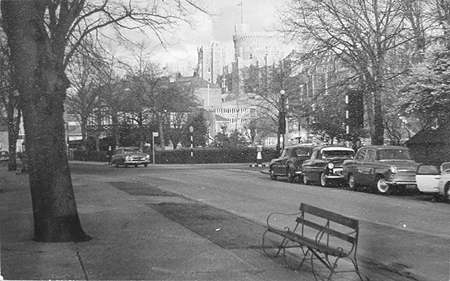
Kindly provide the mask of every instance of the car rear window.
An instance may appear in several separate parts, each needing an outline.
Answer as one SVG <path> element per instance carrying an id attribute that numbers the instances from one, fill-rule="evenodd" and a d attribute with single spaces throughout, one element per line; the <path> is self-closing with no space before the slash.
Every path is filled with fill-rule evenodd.
<path id="1" fill-rule="evenodd" d="M 429 165 L 423 165 L 418 168 L 417 174 L 424 175 L 436 175 L 440 174 L 439 168 L 437 166 Z"/>
<path id="2" fill-rule="evenodd" d="M 392 159 L 405 160 L 411 160 L 409 152 L 407 149 L 383 149 L 378 151 L 377 159 L 380 160 L 388 160 Z"/>
<path id="3" fill-rule="evenodd" d="M 343 157 L 347 157 L 349 158 L 353 156 L 354 154 L 354 152 L 350 150 L 325 150 L 323 151 L 322 152 L 322 157 L 325 158 Z"/>

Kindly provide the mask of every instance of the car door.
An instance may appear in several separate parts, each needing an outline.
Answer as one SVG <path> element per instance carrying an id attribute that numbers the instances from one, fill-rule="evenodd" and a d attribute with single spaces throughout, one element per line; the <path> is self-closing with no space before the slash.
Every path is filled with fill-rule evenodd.
<path id="1" fill-rule="evenodd" d="M 311 154 L 311 157 L 303 162 L 302 167 L 302 168 L 303 173 L 310 181 L 315 179 L 312 178 L 313 174 L 314 167 L 313 165 L 315 160 L 316 160 L 319 150 L 315 149 Z"/>
<path id="2" fill-rule="evenodd" d="M 374 149 L 367 149 L 364 157 L 363 166 L 362 164 L 360 169 L 361 177 L 361 183 L 364 185 L 368 185 L 373 184 L 376 180 L 376 172 L 378 165 L 376 161 L 376 150 Z"/>
<path id="3" fill-rule="evenodd" d="M 353 173 L 354 177 L 356 183 L 361 184 L 364 179 L 361 172 L 360 171 L 361 168 L 364 164 L 364 159 L 367 152 L 367 149 L 363 148 L 360 148 L 355 156 L 355 157 L 351 164 L 348 165 L 350 165 L 349 169 L 349 173 Z"/>
<path id="4" fill-rule="evenodd" d="M 427 193 L 434 193 L 439 191 L 438 187 L 440 183 L 441 177 L 440 169 L 436 166 L 432 165 L 419 165 L 417 169 L 416 175 L 416 179 L 417 187 L 418 188 L 420 192 Z"/>

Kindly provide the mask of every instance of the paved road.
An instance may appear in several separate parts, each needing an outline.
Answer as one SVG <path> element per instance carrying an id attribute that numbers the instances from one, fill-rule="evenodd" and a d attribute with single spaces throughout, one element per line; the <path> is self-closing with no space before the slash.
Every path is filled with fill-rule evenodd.
<path id="1" fill-rule="evenodd" d="M 253 170 L 242 165 L 170 165 L 139 168 L 118 169 L 105 166 L 96 166 L 72 165 L 73 173 L 86 173 L 104 177 L 105 181 L 121 181 L 140 182 L 182 195 L 231 212 L 263 224 L 267 214 L 273 211 L 292 212 L 298 208 L 300 202 L 304 202 L 357 218 L 361 221 L 361 228 L 359 252 L 364 261 L 386 266 L 404 275 L 413 274 L 432 281 L 450 281 L 450 203 L 432 203 L 427 196 L 394 196 L 388 197 L 366 193 L 348 191 L 332 188 L 323 188 L 298 184 L 290 184 L 285 181 L 272 181 L 258 170 Z"/>

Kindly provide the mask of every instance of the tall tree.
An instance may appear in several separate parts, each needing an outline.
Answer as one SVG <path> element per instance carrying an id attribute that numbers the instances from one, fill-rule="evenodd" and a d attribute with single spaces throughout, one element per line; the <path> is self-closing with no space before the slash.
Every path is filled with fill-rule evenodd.
<path id="1" fill-rule="evenodd" d="M 17 147 L 17 142 L 19 135 L 21 116 L 21 111 L 19 107 L 19 100 L 18 93 L 13 85 L 11 74 L 11 67 L 9 59 L 9 49 L 6 43 L 6 39 L 2 32 L 0 40 L 0 111 L 5 111 L 5 116 L 0 112 L 0 118 L 4 119 L 8 129 L 8 149 L 9 153 L 8 168 L 9 171 L 13 171 L 17 169 L 16 153 Z"/>
<path id="2" fill-rule="evenodd" d="M 71 88 L 68 92 L 66 103 L 66 111 L 76 116 L 80 124 L 81 130 L 82 142 L 86 147 L 88 118 L 94 113 L 94 109 L 99 106 L 99 90 L 101 79 L 99 79 L 101 71 L 100 68 L 105 65 L 102 58 L 99 54 L 92 42 L 85 41 L 83 45 L 83 49 L 75 53 L 68 67 L 69 76 L 68 77 L 71 83 Z"/>
<path id="3" fill-rule="evenodd" d="M 290 5 L 282 19 L 285 27 L 285 32 L 298 41 L 309 42 L 313 46 L 312 51 L 308 52 L 308 56 L 315 56 L 329 54 L 336 56 L 347 66 L 350 71 L 351 75 L 359 76 L 359 80 L 366 94 L 365 101 L 372 144 L 382 144 L 384 140 L 383 97 L 383 89 L 387 80 L 397 74 L 386 72 L 386 56 L 392 50 L 413 39 L 407 32 L 401 1 L 385 0 L 360 1 L 356 0 L 331 0 L 317 1 L 292 0 Z"/>
<path id="4" fill-rule="evenodd" d="M 92 2 L 83 0 L 0 0 L 4 26 L 11 52 L 11 61 L 23 111 L 27 153 L 29 160 L 29 174 L 34 220 L 34 239 L 38 241 L 81 241 L 89 238 L 82 229 L 77 210 L 66 152 L 64 133 L 63 107 L 69 82 L 65 70 L 73 55 L 87 36 L 107 26 L 112 26 L 119 32 L 121 28 L 140 29 L 147 27 L 159 36 L 165 27 L 175 22 L 186 13 L 187 4 L 190 8 L 195 4 L 189 0 L 160 2 L 156 1 L 151 5 L 139 7 L 138 1 L 123 3 L 105 0 Z"/>

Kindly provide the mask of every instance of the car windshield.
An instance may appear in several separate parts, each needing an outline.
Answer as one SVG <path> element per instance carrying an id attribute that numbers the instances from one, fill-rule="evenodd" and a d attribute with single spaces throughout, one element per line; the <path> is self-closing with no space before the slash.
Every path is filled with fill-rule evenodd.
<path id="1" fill-rule="evenodd" d="M 310 154 L 310 149 L 306 148 L 297 148 L 295 151 L 296 156 L 309 156 Z"/>
<path id="2" fill-rule="evenodd" d="M 402 160 L 411 160 L 409 152 L 407 149 L 384 149 L 378 151 L 377 159 L 380 160 L 389 160 L 393 159 Z"/>
<path id="3" fill-rule="evenodd" d="M 353 151 L 349 150 L 325 150 L 323 151 L 322 152 L 322 157 L 325 158 L 349 158 L 353 157 L 354 153 Z"/>
<path id="4" fill-rule="evenodd" d="M 124 153 L 138 153 L 140 152 L 139 148 L 127 148 L 123 149 Z"/>
<path id="5" fill-rule="evenodd" d="M 446 162 L 441 165 L 441 169 L 443 173 L 450 174 L 450 162 Z"/>

